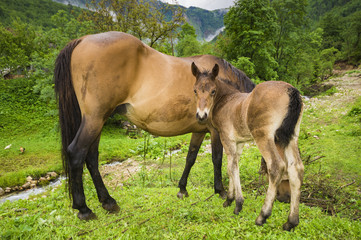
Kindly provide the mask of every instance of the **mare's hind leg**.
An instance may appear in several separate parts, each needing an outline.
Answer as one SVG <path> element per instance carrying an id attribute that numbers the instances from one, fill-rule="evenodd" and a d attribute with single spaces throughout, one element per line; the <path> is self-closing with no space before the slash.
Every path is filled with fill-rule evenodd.
<path id="1" fill-rule="evenodd" d="M 188 193 L 186 189 L 187 184 L 187 180 L 191 169 L 194 164 L 199 150 L 205 136 L 205 133 L 192 133 L 191 139 L 188 152 L 186 159 L 186 164 L 181 178 L 179 182 L 178 186 L 180 190 L 177 195 L 178 198 L 183 199 L 183 197 L 188 197 Z"/>
<path id="2" fill-rule="evenodd" d="M 278 151 L 275 143 L 273 139 L 263 140 L 265 139 L 255 139 L 257 145 L 259 149 L 267 164 L 268 169 L 269 184 L 264 203 L 260 214 L 256 220 L 256 225 L 263 225 L 271 214 L 274 201 L 276 197 L 278 187 L 282 179 L 282 176 L 285 170 L 286 165 L 280 155 Z"/>
<path id="3" fill-rule="evenodd" d="M 298 225 L 299 221 L 299 205 L 301 193 L 301 187 L 303 180 L 304 168 L 299 152 L 296 141 L 292 140 L 288 146 L 285 151 L 285 156 L 287 160 L 288 164 L 288 172 L 291 191 L 290 212 L 288 217 L 288 221 L 283 225 L 283 229 L 289 231 Z"/>
<path id="4" fill-rule="evenodd" d="M 100 134 L 97 139 L 92 145 L 89 150 L 86 160 L 86 165 L 89 171 L 96 189 L 99 201 L 102 203 L 102 207 L 106 210 L 110 212 L 118 212 L 120 209 L 116 202 L 109 194 L 105 186 L 102 178 L 100 174 L 99 169 L 98 160 L 99 152 L 98 148 L 99 146 Z"/>
<path id="5" fill-rule="evenodd" d="M 87 119 L 83 116 L 81 124 L 79 129 L 75 137 L 72 142 L 67 149 L 69 157 L 69 179 L 70 189 L 73 200 L 73 209 L 79 209 L 78 218 L 82 220 L 88 220 L 96 218 L 96 215 L 90 210 L 86 204 L 85 199 L 82 177 L 83 171 L 83 166 L 91 145 L 96 141 L 99 136 L 103 123 L 102 121 L 91 121 Z"/>

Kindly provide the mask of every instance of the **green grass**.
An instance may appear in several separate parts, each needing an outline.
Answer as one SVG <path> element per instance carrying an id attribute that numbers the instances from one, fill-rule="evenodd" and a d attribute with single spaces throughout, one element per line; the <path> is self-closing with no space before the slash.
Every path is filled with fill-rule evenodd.
<path id="1" fill-rule="evenodd" d="M 245 202 L 242 212 L 237 216 L 233 214 L 234 205 L 228 208 L 222 208 L 223 200 L 217 196 L 213 196 L 212 179 L 212 166 L 209 154 L 204 154 L 199 157 L 190 176 L 189 189 L 190 197 L 180 201 L 176 196 L 178 190 L 177 182 L 183 168 L 185 152 L 173 158 L 172 179 L 169 173 L 169 157 L 161 166 L 161 159 L 155 160 L 146 160 L 146 165 L 155 164 L 162 167 L 156 167 L 148 171 L 142 170 L 120 186 L 112 186 L 108 187 L 111 194 L 118 202 L 121 209 L 118 214 L 109 214 L 100 207 L 93 185 L 88 174 L 85 175 L 85 190 L 88 204 L 98 216 L 97 220 L 86 222 L 78 220 L 76 216 L 77 211 L 71 210 L 71 205 L 63 186 L 43 196 L 38 196 L 29 200 L 21 200 L 13 203 L 7 202 L 2 205 L 0 211 L 0 232 L 2 239 L 62 239 L 66 238 L 79 239 L 202 239 L 296 239 L 358 239 L 361 235 L 361 222 L 327 215 L 318 208 L 311 208 L 301 203 L 300 210 L 300 224 L 294 232 L 284 232 L 281 227 L 288 217 L 289 204 L 275 202 L 272 215 L 264 226 L 260 227 L 254 223 L 264 201 L 264 195 L 260 196 L 243 185 Z M 248 168 L 254 179 L 257 169 L 258 161 L 243 161 L 243 170 Z M 245 150 L 245 155 L 253 155 L 254 147 Z M 107 175 L 106 180 L 113 176 Z"/>

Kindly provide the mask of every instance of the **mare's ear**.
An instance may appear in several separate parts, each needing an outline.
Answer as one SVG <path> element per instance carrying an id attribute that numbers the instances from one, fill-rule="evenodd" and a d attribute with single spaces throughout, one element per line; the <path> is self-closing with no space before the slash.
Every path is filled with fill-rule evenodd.
<path id="1" fill-rule="evenodd" d="M 194 62 L 193 61 L 191 66 L 192 72 L 192 73 L 196 78 L 200 73 L 200 72 L 198 68 Z"/>
<path id="2" fill-rule="evenodd" d="M 219 68 L 218 64 L 215 64 L 215 65 L 212 70 L 212 74 L 215 79 L 217 77 L 219 72 Z"/>

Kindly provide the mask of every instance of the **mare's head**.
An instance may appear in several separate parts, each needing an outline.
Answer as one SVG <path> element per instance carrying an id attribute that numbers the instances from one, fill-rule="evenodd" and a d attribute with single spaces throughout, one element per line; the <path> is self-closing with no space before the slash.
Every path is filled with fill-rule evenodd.
<path id="1" fill-rule="evenodd" d="M 199 123 L 205 123 L 209 116 L 211 110 L 214 104 L 214 100 L 216 95 L 216 85 L 215 81 L 217 76 L 219 72 L 219 67 L 216 63 L 211 72 L 207 71 L 201 72 L 193 61 L 191 68 L 193 74 L 196 78 L 196 82 L 194 86 L 194 90 L 196 98 L 197 104 L 197 110 L 196 117 Z"/>

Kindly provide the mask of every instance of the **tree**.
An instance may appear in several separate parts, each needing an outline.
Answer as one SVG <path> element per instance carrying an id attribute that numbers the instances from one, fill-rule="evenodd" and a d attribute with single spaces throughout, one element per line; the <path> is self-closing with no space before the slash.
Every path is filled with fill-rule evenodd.
<path id="1" fill-rule="evenodd" d="M 81 17 L 82 20 L 92 21 L 95 25 L 95 27 L 98 32 L 111 31 L 120 31 L 129 33 L 134 35 L 141 40 L 149 42 L 149 45 L 152 47 L 159 41 L 168 37 L 184 22 L 183 11 L 180 7 L 167 4 L 154 0 L 92 0 L 85 5 L 93 11 L 84 10 Z"/>
<path id="2" fill-rule="evenodd" d="M 269 80 L 277 78 L 276 68 L 277 64 L 273 56 L 275 51 L 274 44 L 274 34 L 277 29 L 276 15 L 274 10 L 272 9 L 268 0 L 239 0 L 235 2 L 235 6 L 231 7 L 224 20 L 225 26 L 225 36 L 221 37 L 218 44 L 222 50 L 224 57 L 230 61 L 235 61 L 240 57 L 247 57 L 255 66 L 256 75 L 262 79 Z"/>
<path id="3" fill-rule="evenodd" d="M 18 18 L 17 20 L 13 21 L 11 28 L 5 28 L 0 23 L 0 71 L 12 72 L 17 69 L 23 71 L 29 64 L 31 56 L 33 50 L 37 48 L 34 42 L 35 36 L 35 28 L 30 25 L 23 23 L 22 24 Z"/>
<path id="4" fill-rule="evenodd" d="M 193 26 L 192 26 L 188 23 L 184 23 L 186 24 L 182 25 L 181 30 L 179 33 L 178 42 L 175 48 L 177 53 L 177 56 L 181 57 L 185 57 L 200 54 L 201 52 L 201 44 L 198 42 L 196 32 Z"/>

